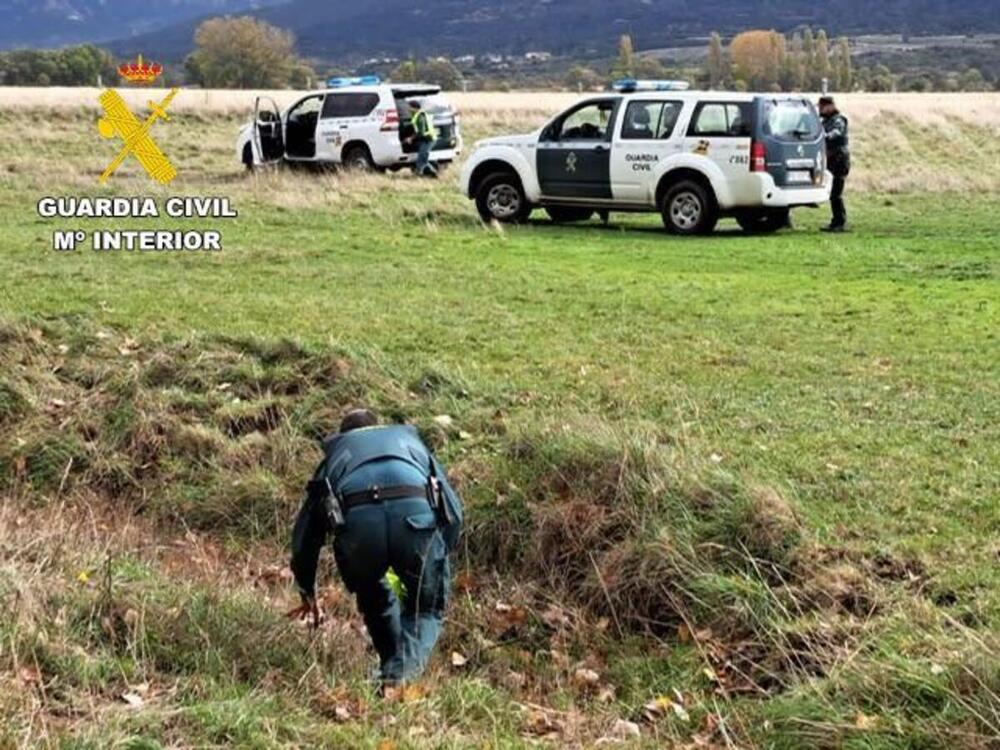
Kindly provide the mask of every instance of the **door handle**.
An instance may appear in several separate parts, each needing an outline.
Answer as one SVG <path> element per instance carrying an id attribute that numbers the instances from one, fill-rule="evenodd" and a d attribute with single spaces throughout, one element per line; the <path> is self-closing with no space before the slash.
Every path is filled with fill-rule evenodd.
<path id="1" fill-rule="evenodd" d="M 607 146 L 601 145 L 599 145 L 594 148 L 594 151 L 598 153 L 602 153 L 607 151 L 609 150 Z"/>

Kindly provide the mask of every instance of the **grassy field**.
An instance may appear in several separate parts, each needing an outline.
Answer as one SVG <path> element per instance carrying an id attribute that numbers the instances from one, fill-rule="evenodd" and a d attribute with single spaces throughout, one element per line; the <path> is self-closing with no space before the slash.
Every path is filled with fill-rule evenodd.
<path id="1" fill-rule="evenodd" d="M 796 228 L 773 237 L 747 237 L 726 221 L 713 237 L 680 240 L 663 234 L 656 216 L 613 216 L 611 225 L 483 227 L 449 175 L 436 184 L 405 175 L 356 177 L 285 170 L 245 175 L 234 162 L 235 108 L 193 105 L 155 133 L 181 174 L 168 191 L 156 188 L 128 161 L 105 192 L 95 184 L 113 149 L 97 135 L 93 112 L 70 99 L 41 109 L 42 92 L 0 112 L 0 221 L 0 491 L 0 602 L 0 747 L 590 747 L 601 741 L 650 748 L 994 748 L 1000 744 L 1000 386 L 996 208 L 1000 181 L 998 97 L 907 98 L 904 104 L 856 98 L 856 170 L 848 197 L 853 233 L 822 236 L 825 210 L 796 213 Z M 364 684 L 372 662 L 352 608 L 331 570 L 324 599 L 332 619 L 315 637 L 280 617 L 296 602 L 285 567 L 287 532 L 322 434 L 345 406 L 363 402 L 419 424 L 455 473 L 470 509 L 449 628 L 427 680 L 394 700 L 378 700 Z M 217 221 L 42 220 L 34 206 L 43 195 L 228 195 L 241 216 Z M 216 255 L 54 253 L 52 231 L 122 225 L 146 228 L 219 228 L 225 249 Z M 467 139 L 534 126 L 560 103 L 537 94 L 461 102 Z"/>

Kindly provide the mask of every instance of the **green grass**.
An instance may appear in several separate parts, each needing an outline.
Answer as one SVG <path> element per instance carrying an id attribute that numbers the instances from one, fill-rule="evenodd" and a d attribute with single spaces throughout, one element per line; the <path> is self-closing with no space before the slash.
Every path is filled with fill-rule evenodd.
<path id="1" fill-rule="evenodd" d="M 695 573 L 676 584 L 687 611 L 706 621 L 723 609 L 770 648 L 752 659 L 771 665 L 788 683 L 771 699 L 735 699 L 723 710 L 740 740 L 755 747 L 981 748 L 998 726 L 996 650 L 975 648 L 946 623 L 961 622 L 980 641 L 1000 630 L 1000 365 L 995 193 L 848 194 L 853 232 L 833 237 L 818 233 L 825 212 L 798 211 L 795 230 L 768 237 L 746 237 L 725 223 L 711 238 L 679 239 L 665 236 L 655 216 L 613 216 L 612 225 L 554 226 L 542 220 L 500 231 L 483 227 L 449 178 L 434 186 L 403 176 L 352 180 L 302 173 L 239 177 L 228 159 L 229 121 L 182 118 L 170 127 L 182 176 L 172 192 L 231 195 L 241 218 L 219 222 L 130 222 L 148 228 L 220 226 L 226 249 L 219 255 L 55 254 L 50 247 L 52 230 L 115 223 L 40 220 L 33 207 L 43 193 L 95 194 L 90 177 L 103 159 L 88 119 L 55 121 L 53 135 L 32 135 L 41 153 L 18 154 L 0 181 L 0 318 L 60 321 L 58 338 L 73 351 L 92 351 L 95 330 L 124 331 L 141 342 L 204 341 L 206 362 L 160 354 L 137 375 L 112 353 L 74 376 L 115 383 L 99 429 L 127 455 L 151 434 L 142 414 L 195 415 L 168 437 L 176 517 L 227 542 L 278 538 L 302 465 L 240 440 L 285 416 L 290 450 L 305 450 L 302 435 L 334 427 L 335 404 L 365 401 L 428 426 L 433 414 L 452 414 L 457 432 L 439 436 L 443 455 L 468 477 L 471 529 L 462 560 L 479 577 L 523 575 L 551 558 L 530 555 L 530 525 L 571 536 L 579 530 L 561 518 L 532 516 L 531 504 L 547 498 L 615 496 L 609 475 L 622 460 L 632 473 L 625 525 L 639 518 L 619 561 L 649 575 L 615 601 L 624 608 L 662 576 Z M 148 634 L 144 654 L 129 663 L 182 678 L 177 717 L 106 719 L 116 737 L 150 737 L 156 741 L 268 747 L 327 742 L 374 747 L 380 734 L 374 717 L 330 730 L 291 686 L 308 666 L 290 649 L 260 661 L 238 649 L 197 653 L 200 631 L 216 644 L 239 638 L 194 593 L 190 624 Z M 856 606 L 833 625 L 860 654 L 824 667 L 822 680 L 810 681 L 808 665 L 776 666 L 804 638 L 820 638 L 831 625 L 779 614 L 788 602 L 753 560 L 786 569 L 812 548 L 825 559 L 852 559 L 866 579 L 845 595 L 870 596 L 878 611 Z M 636 719 L 645 700 L 676 688 L 700 701 L 695 723 L 714 705 L 702 658 L 663 632 L 667 646 L 640 636 L 596 638 L 618 693 L 613 712 Z M 389 733 L 402 747 L 520 746 L 526 735 L 498 670 L 517 655 L 500 653 L 472 677 L 445 681 L 431 708 L 455 732 L 438 738 Z M 76 435 L 28 435 L 0 464 L 23 458 L 33 493 L 54 493 L 72 456 L 76 471 L 100 471 L 127 487 L 128 464 L 106 455 L 97 469 Z M 21 360 L 0 381 L 0 425 L 45 409 L 26 400 L 38 362 Z M 274 634 L 276 625 L 235 597 L 220 613 L 251 632 Z M 795 514 L 794 525 L 747 498 L 771 487 Z M 249 358 L 211 348 L 226 338 L 266 342 Z M 161 194 L 131 169 L 112 188 L 121 193 Z M 646 733 L 651 742 L 690 738 L 699 728 L 678 723 Z M 103 746 L 101 718 L 92 718 L 80 743 Z M 323 371 L 340 356 L 353 376 L 325 381 Z M 241 403 L 223 403 L 212 393 L 221 382 L 241 393 Z M 188 596 L 181 584 L 153 586 L 166 598 Z M 643 516 L 643 500 L 664 495 L 656 515 Z M 228 471 L 208 481 L 199 472 L 219 461 Z M 278 675 L 272 688 L 254 689 L 263 671 Z M 466 631 L 449 644 L 472 648 Z M 545 596 L 565 594 L 548 581 Z M 731 551 L 716 557 L 703 544 Z"/>

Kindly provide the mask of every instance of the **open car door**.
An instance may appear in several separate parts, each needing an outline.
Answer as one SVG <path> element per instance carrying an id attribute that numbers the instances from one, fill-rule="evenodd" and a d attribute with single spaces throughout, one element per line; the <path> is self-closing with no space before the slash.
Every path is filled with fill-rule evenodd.
<path id="1" fill-rule="evenodd" d="M 274 100 L 268 97 L 256 97 L 254 107 L 254 130 L 253 135 L 257 152 L 262 163 L 273 163 L 281 160 L 284 156 L 284 138 L 280 112 Z"/>

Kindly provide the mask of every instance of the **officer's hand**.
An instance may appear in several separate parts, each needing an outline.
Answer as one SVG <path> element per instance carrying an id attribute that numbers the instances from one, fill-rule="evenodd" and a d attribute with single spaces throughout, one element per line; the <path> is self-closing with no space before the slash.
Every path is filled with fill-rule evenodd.
<path id="1" fill-rule="evenodd" d="M 318 628 L 323 619 L 319 609 L 317 601 L 315 597 L 303 595 L 302 605 L 285 614 L 287 618 L 301 621 L 311 616 L 312 620 L 312 627 Z"/>

